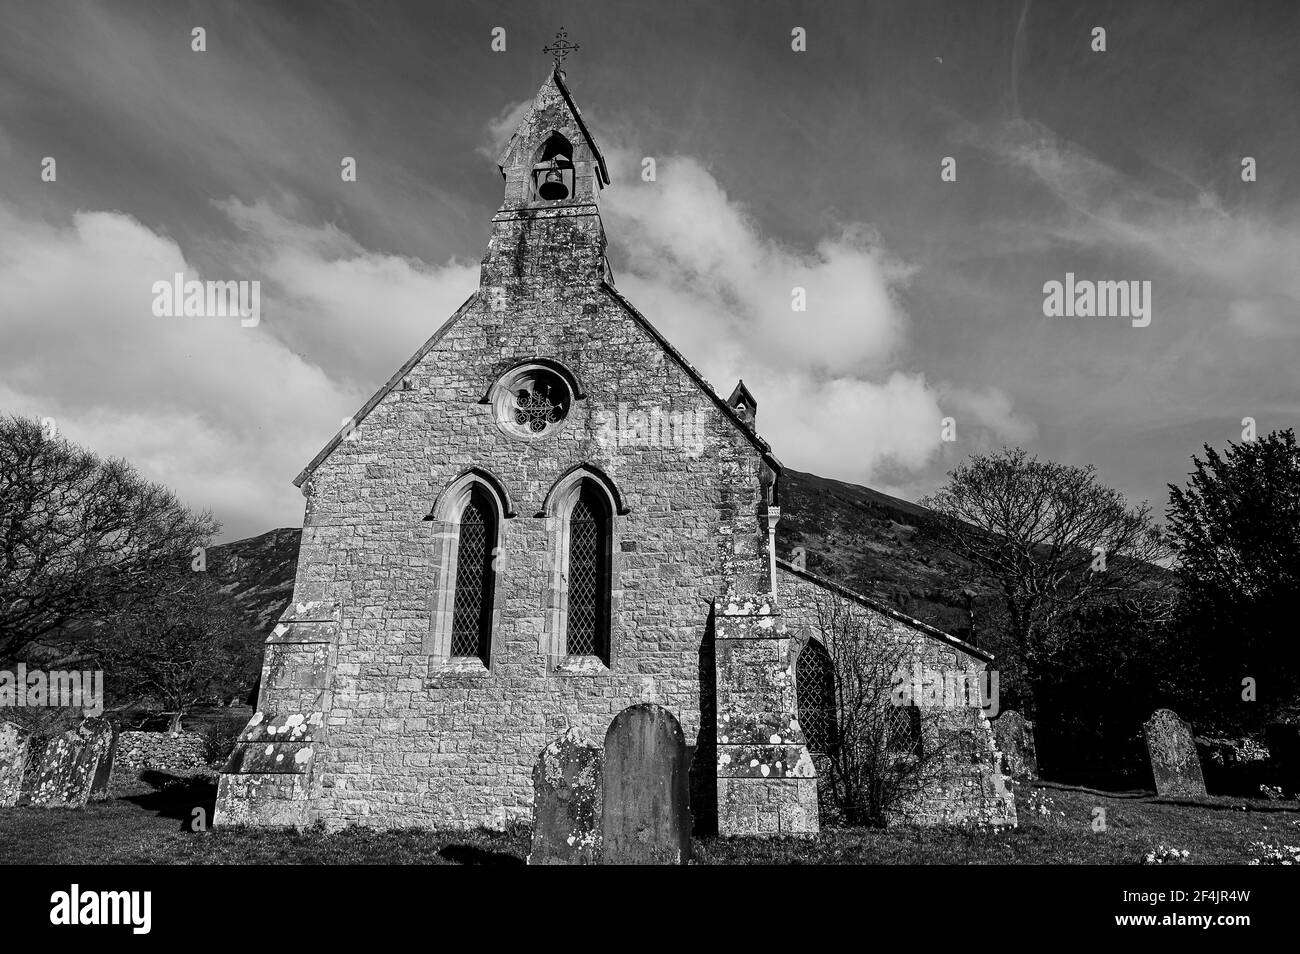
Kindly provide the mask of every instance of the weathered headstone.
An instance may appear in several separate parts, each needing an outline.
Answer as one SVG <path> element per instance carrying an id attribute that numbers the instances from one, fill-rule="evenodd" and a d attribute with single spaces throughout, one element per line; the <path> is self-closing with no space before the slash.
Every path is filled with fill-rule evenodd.
<path id="1" fill-rule="evenodd" d="M 1266 745 L 1269 751 L 1269 771 L 1276 784 L 1280 785 L 1286 795 L 1293 796 L 1300 792 L 1300 726 L 1282 723 L 1274 723 L 1267 726 L 1265 732 Z"/>
<path id="2" fill-rule="evenodd" d="M 87 718 L 78 728 L 78 734 L 85 740 L 80 758 L 83 763 L 83 770 L 91 775 L 89 799 L 93 801 L 107 800 L 109 796 L 109 786 L 115 758 L 118 739 L 117 732 L 108 720 L 101 718 Z"/>
<path id="3" fill-rule="evenodd" d="M 47 740 L 34 773 L 28 776 L 25 801 L 32 806 L 83 808 L 96 790 L 99 798 L 106 798 L 115 747 L 115 736 L 112 726 L 102 718 L 85 719 L 78 728 Z"/>
<path id="4" fill-rule="evenodd" d="M 571 729 L 564 736 L 551 743 L 539 756 L 534 768 L 534 822 L 529 864 L 598 864 L 602 862 L 603 776 L 604 747 Z"/>
<path id="5" fill-rule="evenodd" d="M 1190 726 L 1170 709 L 1158 709 L 1143 727 L 1157 793 L 1162 796 L 1205 796 L 1206 792 L 1202 768 Z"/>
<path id="6" fill-rule="evenodd" d="M 1015 710 L 1007 710 L 991 723 L 997 746 L 1003 755 L 1003 774 L 1017 780 L 1037 779 L 1038 772 L 1035 742 L 1032 723 Z"/>
<path id="7" fill-rule="evenodd" d="M 68 731 L 47 740 L 34 774 L 28 777 L 28 788 L 25 794 L 27 804 L 40 807 L 81 807 L 86 803 L 93 778 L 86 778 L 80 756 L 86 743 L 76 731 Z"/>
<path id="8" fill-rule="evenodd" d="M 12 807 L 16 805 L 22 790 L 22 780 L 27 766 L 30 738 L 30 734 L 18 726 L 7 722 L 0 722 L 0 807 Z"/>
<path id="9" fill-rule="evenodd" d="M 662 706 L 646 703 L 626 708 L 613 719 L 604 741 L 604 789 L 602 831 L 604 864 L 682 864 L 689 861 L 691 822 L 688 787 L 688 761 L 683 733 L 677 719 Z"/>

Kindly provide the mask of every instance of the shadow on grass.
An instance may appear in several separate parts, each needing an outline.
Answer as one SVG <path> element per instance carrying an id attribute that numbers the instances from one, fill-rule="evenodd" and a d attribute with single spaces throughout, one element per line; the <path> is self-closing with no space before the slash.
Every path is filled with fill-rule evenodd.
<path id="1" fill-rule="evenodd" d="M 1107 790 L 1072 784 L 1038 779 L 1034 779 L 1030 785 L 1031 788 L 1039 788 L 1059 791 L 1083 793 L 1117 799 L 1147 800 L 1153 797 L 1154 793 L 1149 790 Z"/>
<path id="2" fill-rule="evenodd" d="M 1293 802 L 1289 804 L 1281 804 L 1263 803 L 1236 798 L 1230 801 L 1218 801 L 1187 798 L 1166 798 L 1154 796 L 1148 799 L 1150 804 L 1189 807 L 1215 811 L 1248 812 L 1267 814 L 1300 814 L 1300 806 Z M 1210 799 L 1225 798 L 1224 796 L 1209 796 Z"/>
<path id="3" fill-rule="evenodd" d="M 1267 814 L 1300 814 L 1300 804 L 1295 801 L 1284 802 L 1280 804 L 1249 796 L 1216 794 L 1210 794 L 1202 798 L 1192 797 L 1163 797 L 1149 790 L 1108 791 L 1082 786 L 1036 779 L 1032 784 L 1032 788 L 1094 795 L 1119 800 L 1131 800 L 1153 805 L 1162 805 L 1195 808 L 1215 811 L 1252 812 Z"/>
<path id="4" fill-rule="evenodd" d="M 214 815 L 217 792 L 216 779 L 206 775 L 180 776 L 161 771 L 149 770 L 140 774 L 140 780 L 153 787 L 155 791 L 133 796 L 125 796 L 123 800 L 135 804 L 159 817 L 175 819 L 181 822 L 180 830 L 186 832 L 196 831 L 195 824 L 200 818 L 204 828 L 210 825 Z M 201 809 L 202 813 L 196 818 L 196 809 Z"/>

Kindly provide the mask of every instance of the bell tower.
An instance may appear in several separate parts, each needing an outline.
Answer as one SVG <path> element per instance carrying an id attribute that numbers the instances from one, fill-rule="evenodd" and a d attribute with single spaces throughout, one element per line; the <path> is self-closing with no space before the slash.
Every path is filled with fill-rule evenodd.
<path id="1" fill-rule="evenodd" d="M 558 59 L 497 161 L 505 183 L 503 203 L 493 219 L 493 231 L 483 263 L 481 286 L 495 310 L 502 310 L 510 299 L 537 293 L 539 286 L 546 289 L 544 297 L 565 298 L 567 293 L 582 293 L 610 277 L 605 256 L 606 241 L 596 202 L 599 193 L 610 181 L 605 161 L 569 91 Z"/>

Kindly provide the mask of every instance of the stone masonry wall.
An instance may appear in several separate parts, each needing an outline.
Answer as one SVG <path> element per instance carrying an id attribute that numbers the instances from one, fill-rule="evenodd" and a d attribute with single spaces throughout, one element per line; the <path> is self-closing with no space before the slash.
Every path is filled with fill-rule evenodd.
<path id="1" fill-rule="evenodd" d="M 303 535 L 298 587 L 311 598 L 338 601 L 343 608 L 327 747 L 316 763 L 323 784 L 320 813 L 327 821 L 384 824 L 495 824 L 527 815 L 531 801 L 531 772 L 538 753 L 568 725 L 599 739 L 615 714 L 634 702 L 655 701 L 674 712 L 691 742 L 699 731 L 699 654 L 710 603 L 724 587 L 717 563 L 723 459 L 747 452 L 732 424 L 707 405 L 692 383 L 608 297 L 594 294 L 581 301 L 513 307 L 505 315 L 473 310 L 410 375 L 411 389 L 393 393 L 315 475 L 311 514 Z M 621 568 L 611 671 L 591 676 L 550 672 L 542 649 L 553 534 L 546 518 L 537 516 L 548 489 L 571 465 L 587 462 L 600 467 L 617 486 L 629 509 L 620 526 Z M 504 524 L 506 558 L 496 580 L 501 613 L 488 675 L 429 676 L 421 644 L 429 624 L 435 542 L 426 516 L 437 493 L 470 466 L 483 467 L 502 481 L 519 513 Z M 588 392 L 556 438 L 526 445 L 503 435 L 477 399 L 501 370 L 532 354 L 553 357 L 577 372 Z M 675 447 L 605 447 L 595 439 L 597 411 L 617 415 L 620 400 L 634 407 L 665 405 L 704 412 L 707 448 L 696 458 Z M 757 456 L 752 455 L 750 487 L 731 488 L 757 499 Z"/>
<path id="2" fill-rule="evenodd" d="M 919 824 L 1016 824 L 1014 798 L 1006 787 L 989 720 L 978 706 L 921 707 L 923 739 L 940 743 L 944 756 L 934 765 L 938 780 L 897 814 L 896 820 Z M 983 671 L 987 663 L 979 657 L 888 614 L 859 604 L 860 608 L 885 635 L 908 642 L 912 649 L 907 653 L 908 669 L 915 665 L 938 672 L 965 672 L 973 668 Z M 815 616 L 810 612 L 814 599 L 829 592 L 810 578 L 782 567 L 778 569 L 778 592 L 788 632 L 803 643 L 816 632 Z"/>
<path id="3" fill-rule="evenodd" d="M 205 737 L 197 733 L 184 732 L 180 733 L 132 731 L 126 731 L 119 734 L 114 766 L 117 771 L 127 772 L 149 769 L 177 771 L 189 771 L 207 766 Z"/>

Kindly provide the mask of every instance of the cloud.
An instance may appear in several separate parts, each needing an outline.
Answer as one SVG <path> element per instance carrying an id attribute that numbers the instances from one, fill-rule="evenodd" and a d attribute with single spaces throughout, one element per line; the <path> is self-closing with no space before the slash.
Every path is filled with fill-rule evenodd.
<path id="1" fill-rule="evenodd" d="M 975 392 L 931 385 L 921 373 L 901 369 L 909 333 L 904 294 L 916 268 L 890 253 L 869 225 L 850 224 L 819 240 L 810 251 L 794 250 L 766 237 L 698 159 L 682 156 L 659 159 L 654 183 L 642 183 L 636 150 L 608 150 L 618 185 L 601 198 L 608 231 L 627 274 L 615 274 L 619 287 L 726 396 L 735 378 L 743 377 L 759 399 L 759 429 L 789 465 L 848 480 L 870 482 L 882 467 L 914 471 L 927 467 L 941 447 L 941 419 L 956 410 L 966 412 L 970 432 L 1015 441 L 1034 428 L 1012 412 L 1010 399 L 996 388 Z M 792 310 L 792 289 L 805 290 L 807 311 Z"/>
<path id="2" fill-rule="evenodd" d="M 6 412 L 55 417 L 62 434 L 107 456 L 124 456 L 150 478 L 169 484 L 193 507 L 212 509 L 234 536 L 298 522 L 303 500 L 290 482 L 337 428 L 454 309 L 445 307 L 464 286 L 466 267 L 433 269 L 405 259 L 368 253 L 339 231 L 292 222 L 263 207 L 226 206 L 248 234 L 244 256 L 265 258 L 266 270 L 202 275 L 172 239 L 157 234 L 129 215 L 113 212 L 79 212 L 64 227 L 28 220 L 0 203 L 0 230 L 24 239 L 0 247 L 0 404 Z M 265 279 L 261 325 L 245 329 L 237 318 L 160 318 L 152 315 L 153 284 L 181 272 L 189 279 Z"/>
<path id="3" fill-rule="evenodd" d="M 241 270 L 268 283 L 262 312 L 269 331 L 289 347 L 308 355 L 333 379 L 371 394 L 477 289 L 479 264 L 451 261 L 436 267 L 407 256 L 374 253 L 362 247 L 353 237 L 330 224 L 308 225 L 273 209 L 267 202 L 245 203 L 232 199 L 217 204 L 242 232 L 242 241 L 230 254 L 242 260 Z"/>
<path id="4" fill-rule="evenodd" d="M 948 386 L 943 386 L 942 390 L 945 409 L 949 410 L 956 421 L 959 435 L 968 430 L 984 437 L 993 437 L 1015 444 L 1029 443 L 1037 437 L 1037 427 L 1033 422 L 1014 410 L 1010 397 L 1000 390 L 992 387 L 977 390 Z"/>
<path id="5" fill-rule="evenodd" d="M 1026 171 L 1051 192 L 1068 216 L 1046 214 L 1034 223 L 1016 223 L 1020 227 L 1049 232 L 1058 244 L 1115 252 L 1140 253 L 1138 267 L 1167 267 L 1229 299 L 1249 299 L 1250 304 L 1232 308 L 1235 327 L 1258 336 L 1292 334 L 1300 309 L 1300 221 L 1268 217 L 1247 207 L 1228 212 L 1218 194 L 1163 165 L 1159 168 L 1173 180 L 1170 189 L 1157 191 L 1151 184 L 1119 171 L 1038 122 L 1018 119 L 999 128 L 995 134 L 970 128 L 962 137 L 1014 167 Z"/>
<path id="6" fill-rule="evenodd" d="M 534 99 L 530 98 L 505 106 L 497 116 L 488 122 L 485 128 L 483 140 L 475 150 L 478 154 L 494 162 L 498 160 L 513 133 L 523 119 L 524 115 L 531 106 Z"/>

